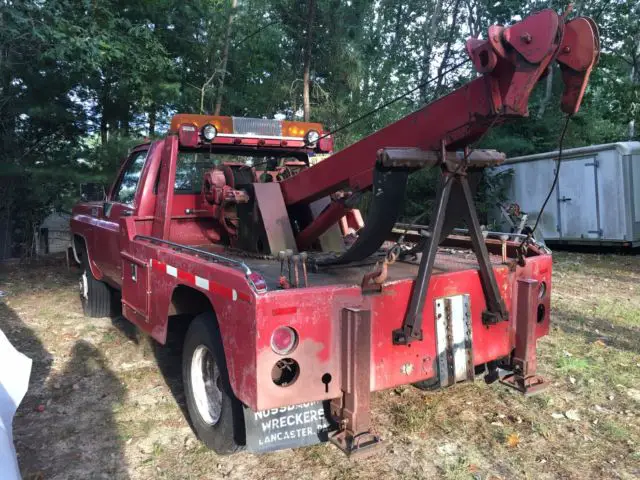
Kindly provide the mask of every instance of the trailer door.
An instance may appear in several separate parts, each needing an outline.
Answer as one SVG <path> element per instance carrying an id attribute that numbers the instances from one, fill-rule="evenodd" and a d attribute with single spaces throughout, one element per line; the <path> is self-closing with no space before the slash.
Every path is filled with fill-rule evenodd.
<path id="1" fill-rule="evenodd" d="M 560 172 L 557 195 L 559 216 L 560 238 L 566 239 L 600 238 L 599 211 L 599 205 L 597 187 L 597 164 L 595 156 L 563 161 Z"/>

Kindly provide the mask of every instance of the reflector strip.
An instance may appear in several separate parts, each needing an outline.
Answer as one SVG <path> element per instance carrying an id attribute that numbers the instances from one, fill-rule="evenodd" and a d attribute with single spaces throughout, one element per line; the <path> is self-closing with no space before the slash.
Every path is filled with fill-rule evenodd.
<path id="1" fill-rule="evenodd" d="M 247 303 L 251 303 L 251 298 L 249 294 L 238 291 L 223 284 L 206 279 L 193 274 L 176 268 L 154 259 L 151 259 L 151 265 L 153 270 L 166 274 L 204 290 L 208 291 L 234 301 L 240 300 Z"/>
<path id="2" fill-rule="evenodd" d="M 276 308 L 272 310 L 272 315 L 274 316 L 291 314 L 295 314 L 297 311 L 297 307 L 293 306 L 294 307 L 286 307 Z"/>
<path id="3" fill-rule="evenodd" d="M 298 137 L 275 135 L 271 135 L 249 134 L 251 133 L 241 135 L 239 134 L 226 134 L 220 133 L 217 137 L 225 137 L 247 139 L 267 139 L 290 140 L 294 141 L 297 140 L 303 140 L 304 137 Z"/>

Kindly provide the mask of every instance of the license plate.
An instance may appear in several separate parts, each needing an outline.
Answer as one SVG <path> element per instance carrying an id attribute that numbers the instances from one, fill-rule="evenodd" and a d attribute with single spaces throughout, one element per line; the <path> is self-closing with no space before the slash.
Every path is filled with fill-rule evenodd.
<path id="1" fill-rule="evenodd" d="M 312 402 L 256 412 L 245 406 L 244 413 L 247 448 L 250 452 L 261 453 L 290 448 L 313 445 L 327 441 L 330 428 L 323 402 Z"/>

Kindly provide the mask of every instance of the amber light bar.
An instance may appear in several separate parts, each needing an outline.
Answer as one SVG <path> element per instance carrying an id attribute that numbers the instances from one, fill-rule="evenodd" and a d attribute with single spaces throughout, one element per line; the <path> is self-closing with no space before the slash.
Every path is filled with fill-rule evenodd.
<path id="1" fill-rule="evenodd" d="M 170 127 L 170 133 L 178 133 L 180 126 L 186 124 L 194 125 L 199 130 L 207 124 L 215 125 L 219 135 L 230 135 L 265 138 L 304 139 L 305 135 L 312 130 L 322 133 L 323 129 L 321 123 L 286 121 L 264 119 L 189 114 L 177 114 L 172 119 Z"/>

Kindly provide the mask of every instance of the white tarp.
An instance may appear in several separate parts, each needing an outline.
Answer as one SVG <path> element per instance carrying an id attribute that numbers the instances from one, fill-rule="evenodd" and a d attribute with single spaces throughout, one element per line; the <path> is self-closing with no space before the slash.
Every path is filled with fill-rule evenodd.
<path id="1" fill-rule="evenodd" d="M 21 479 L 12 434 L 12 422 L 17 408 L 27 391 L 32 364 L 32 360 L 15 349 L 0 329 L 0 471 L 4 480 Z"/>

